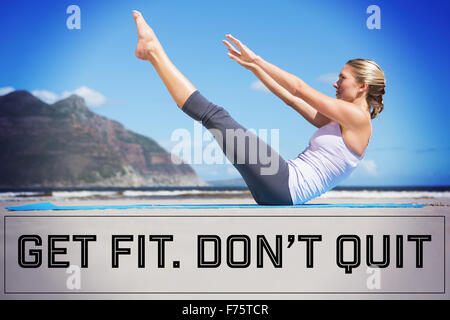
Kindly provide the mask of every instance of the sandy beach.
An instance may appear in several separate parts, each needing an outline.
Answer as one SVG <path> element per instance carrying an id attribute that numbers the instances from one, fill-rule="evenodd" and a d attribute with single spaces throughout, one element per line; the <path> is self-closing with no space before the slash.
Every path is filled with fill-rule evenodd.
<path id="1" fill-rule="evenodd" d="M 304 299 L 446 299 L 450 297 L 447 291 L 450 272 L 448 257 L 450 227 L 444 222 L 450 213 L 450 197 L 430 198 L 318 198 L 308 203 L 402 203 L 425 204 L 423 208 L 278 208 L 274 207 L 202 209 L 163 209 L 35 211 L 19 212 L 8 211 L 4 207 L 44 202 L 49 199 L 3 201 L 0 206 L 1 214 L 2 260 L 2 299 L 35 298 L 52 299 L 99 299 Z M 335 251 L 334 239 L 340 234 L 360 234 L 362 241 L 361 249 L 364 256 L 364 235 L 371 234 L 380 239 L 383 234 L 391 235 L 391 249 L 395 248 L 394 237 L 402 234 L 405 238 L 403 269 L 393 267 L 393 254 L 390 268 L 382 270 L 382 285 L 378 292 L 367 288 L 369 272 L 362 257 L 361 268 L 356 268 L 351 278 L 334 265 L 336 258 L 330 253 Z M 83 285 L 76 294 L 64 287 L 67 276 L 63 269 L 48 269 L 46 263 L 46 236 L 50 234 L 97 234 L 97 244 L 90 249 L 91 265 L 83 270 Z M 322 234 L 321 251 L 316 252 L 314 273 L 307 268 L 293 269 L 294 261 L 303 266 L 305 262 L 304 251 L 299 255 L 284 254 L 286 262 L 281 272 L 267 264 L 264 268 L 256 268 L 253 244 L 257 234 L 265 234 L 271 242 L 278 233 L 285 241 L 290 234 Z M 145 266 L 146 274 L 136 267 L 136 258 L 122 257 L 120 269 L 111 268 L 109 263 L 111 259 L 110 236 L 114 234 L 132 234 L 136 237 L 130 246 L 132 254 L 136 252 L 138 235 L 171 234 L 180 246 L 166 247 L 166 254 L 181 257 L 181 267 L 175 267 L 156 268 L 154 254 L 147 253 L 147 260 L 153 261 Z M 220 268 L 196 269 L 197 250 L 195 240 L 200 233 L 221 236 L 224 254 L 226 237 L 233 234 L 247 234 L 252 241 L 251 266 L 243 270 L 227 268 L 223 260 Z M 63 206 L 161 204 L 254 204 L 253 198 L 245 196 L 218 198 L 211 197 L 175 199 L 146 199 L 50 200 L 53 204 Z M 42 235 L 42 267 L 34 269 L 24 269 L 17 266 L 17 235 L 34 233 Z M 407 235 L 422 232 L 433 236 L 433 248 L 424 247 L 423 268 L 412 268 L 414 257 L 413 247 L 406 240 Z M 72 264 L 80 264 L 79 244 L 69 243 L 67 256 Z M 380 252 L 374 249 L 376 258 L 380 258 Z M 241 261 L 244 255 L 238 255 L 236 260 Z M 58 259 L 64 261 L 62 253 Z M 211 260 L 211 255 L 204 258 Z"/>

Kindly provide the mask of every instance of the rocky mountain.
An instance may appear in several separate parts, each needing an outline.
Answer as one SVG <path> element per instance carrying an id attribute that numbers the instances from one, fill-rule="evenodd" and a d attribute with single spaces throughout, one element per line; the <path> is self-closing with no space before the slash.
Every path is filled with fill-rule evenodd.
<path id="1" fill-rule="evenodd" d="M 172 162 L 171 155 L 152 139 L 125 129 L 120 123 L 94 113 L 86 106 L 83 98 L 74 95 L 53 104 L 47 104 L 26 91 L 16 91 L 0 97 L 0 187 L 4 188 L 15 187 L 123 187 L 164 186 L 202 186 L 208 184 L 197 176 L 194 170 L 187 164 L 176 164 Z"/>

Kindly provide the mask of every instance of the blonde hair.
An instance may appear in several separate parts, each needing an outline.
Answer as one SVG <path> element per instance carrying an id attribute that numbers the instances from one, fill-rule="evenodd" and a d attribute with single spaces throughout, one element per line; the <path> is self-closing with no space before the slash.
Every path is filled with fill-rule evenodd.
<path id="1" fill-rule="evenodd" d="M 358 83 L 368 83 L 368 89 L 367 93 L 366 100 L 370 108 L 372 108 L 371 113 L 371 119 L 373 119 L 383 110 L 384 106 L 383 96 L 385 93 L 385 79 L 384 74 L 382 70 L 378 64 L 371 60 L 365 59 L 352 59 L 347 62 L 353 69 L 353 73 Z"/>

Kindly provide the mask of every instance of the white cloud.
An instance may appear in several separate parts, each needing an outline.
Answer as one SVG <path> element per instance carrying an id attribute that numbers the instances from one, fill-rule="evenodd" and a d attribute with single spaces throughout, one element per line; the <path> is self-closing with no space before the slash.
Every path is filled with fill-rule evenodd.
<path id="1" fill-rule="evenodd" d="M 73 94 L 75 94 L 83 98 L 88 106 L 93 107 L 104 105 L 107 101 L 106 97 L 99 92 L 89 88 L 85 86 L 84 86 L 72 91 L 64 91 L 60 96 L 56 93 L 46 90 L 33 90 L 31 93 L 38 98 L 43 101 L 49 104 L 52 104 L 59 100 L 64 99 L 68 97 Z M 6 87 L 0 87 L 0 96 L 5 95 L 15 90 L 13 87 L 10 86 Z"/>
<path id="2" fill-rule="evenodd" d="M 106 103 L 106 97 L 97 91 L 96 91 L 85 86 L 83 86 L 73 91 L 64 91 L 61 96 L 61 98 L 66 98 L 71 95 L 75 94 L 83 98 L 88 106 L 95 107 L 101 106 L 102 105 Z"/>
<path id="3" fill-rule="evenodd" d="M 83 86 L 73 91 L 64 91 L 60 96 L 53 92 L 46 90 L 35 90 L 30 92 L 35 96 L 41 100 L 49 104 L 52 104 L 59 100 L 64 99 L 68 97 L 73 94 L 75 94 L 83 98 L 88 106 L 93 107 L 101 106 L 107 102 L 106 97 L 97 91 L 96 91 L 85 86 Z M 4 89 L 7 94 L 9 89 L 15 90 L 10 87 L 6 87 L 7 88 L 0 88 L 0 96 Z"/>
<path id="4" fill-rule="evenodd" d="M 4 87 L 0 88 L 0 96 L 5 95 L 15 90 L 14 88 L 9 86 L 10 87 Z"/>
<path id="5" fill-rule="evenodd" d="M 35 90 L 31 92 L 35 97 L 36 97 L 48 104 L 52 104 L 59 100 L 59 99 L 58 95 L 52 92 L 45 90 Z"/>
<path id="6" fill-rule="evenodd" d="M 376 163 L 372 160 L 363 160 L 360 165 L 365 171 L 367 173 L 372 176 L 376 176 L 378 175 Z"/>
<path id="7" fill-rule="evenodd" d="M 258 80 L 258 81 L 253 82 L 250 87 L 252 90 L 256 91 L 269 92 L 270 94 L 270 91 L 262 82 Z"/>
<path id="8" fill-rule="evenodd" d="M 334 84 L 338 79 L 339 78 L 338 74 L 334 73 L 327 73 L 322 75 L 317 78 L 317 81 L 324 83 L 330 84 Z"/>

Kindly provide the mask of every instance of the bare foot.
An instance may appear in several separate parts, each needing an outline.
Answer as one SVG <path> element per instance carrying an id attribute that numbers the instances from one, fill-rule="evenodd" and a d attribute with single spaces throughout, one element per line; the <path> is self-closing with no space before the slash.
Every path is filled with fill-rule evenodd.
<path id="1" fill-rule="evenodd" d="M 162 51 L 162 47 L 160 43 L 152 29 L 148 25 L 139 11 L 133 10 L 133 17 L 135 20 L 137 29 L 138 37 L 138 41 L 135 52 L 136 57 L 143 60 L 150 60 L 154 55 L 160 51 Z"/>

